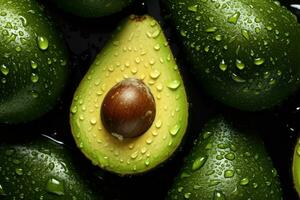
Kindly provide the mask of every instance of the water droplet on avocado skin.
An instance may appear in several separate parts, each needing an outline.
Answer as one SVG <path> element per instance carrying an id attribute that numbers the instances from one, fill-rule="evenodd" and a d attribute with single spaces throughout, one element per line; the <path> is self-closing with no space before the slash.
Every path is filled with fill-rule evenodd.
<path id="1" fill-rule="evenodd" d="M 44 51 L 48 49 L 49 45 L 48 39 L 47 38 L 42 36 L 38 36 L 37 39 L 37 41 L 39 49 Z"/>

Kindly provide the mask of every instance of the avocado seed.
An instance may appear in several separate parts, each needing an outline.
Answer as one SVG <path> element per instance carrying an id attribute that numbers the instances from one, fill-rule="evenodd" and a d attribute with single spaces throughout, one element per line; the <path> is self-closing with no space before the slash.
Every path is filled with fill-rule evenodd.
<path id="1" fill-rule="evenodd" d="M 153 96 L 149 88 L 145 84 L 142 80 L 136 79 L 130 78 L 132 79 L 126 79 L 118 83 L 108 91 L 103 101 L 101 109 L 101 118 L 105 128 L 109 132 L 114 135 L 120 136 L 122 138 L 133 138 L 141 135 L 149 129 L 153 122 L 155 117 L 156 111 L 155 101 Z"/>

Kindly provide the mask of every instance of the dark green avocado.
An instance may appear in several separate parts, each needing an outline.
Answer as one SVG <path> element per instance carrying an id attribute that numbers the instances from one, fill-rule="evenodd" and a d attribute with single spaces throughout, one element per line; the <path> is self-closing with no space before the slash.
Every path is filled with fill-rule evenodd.
<path id="1" fill-rule="evenodd" d="M 189 0 L 185 1 L 179 0 L 165 0 L 166 5 L 171 14 L 171 17 L 180 35 L 188 56 L 203 87 L 209 94 L 223 103 L 242 110 L 255 111 L 270 108 L 281 103 L 285 99 L 299 88 L 300 64 L 300 60 L 298 55 L 300 51 L 300 27 L 295 16 L 284 7 L 280 5 L 278 1 L 268 0 Z"/>
<path id="2" fill-rule="evenodd" d="M 134 0 L 54 0 L 57 5 L 64 10 L 75 15 L 85 17 L 98 17 L 110 15 L 112 14 L 120 11 L 131 3 Z"/>
<path id="3" fill-rule="evenodd" d="M 75 160 L 72 152 L 62 145 L 48 138 L 39 136 L 40 137 L 31 141 L 25 140 L 10 142 L 12 141 L 0 143 L 0 198 L 5 200 L 18 199 L 26 199 L 34 200 L 38 199 L 53 200 L 79 200 L 102 199 L 93 192 L 90 187 L 90 183 L 87 182 L 88 177 L 83 175 L 82 167 L 80 162 Z"/>
<path id="4" fill-rule="evenodd" d="M 61 94 L 66 82 L 68 74 L 67 64 L 68 60 L 66 48 L 53 22 L 45 13 L 43 7 L 34 0 L 13 0 L 15 1 L 0 0 L 0 50 L 1 54 L 0 59 L 0 123 L 17 123 L 30 121 L 39 117 L 51 109 L 57 101 Z"/>
<path id="5" fill-rule="evenodd" d="M 246 131 L 235 123 L 230 123 L 222 118 L 218 118 L 208 122 L 196 141 L 191 152 L 187 157 L 184 165 L 169 192 L 167 199 L 216 200 L 271 200 L 278 200 L 282 199 L 281 189 L 276 170 L 274 169 L 270 158 L 265 151 L 263 143 L 252 131 Z"/>

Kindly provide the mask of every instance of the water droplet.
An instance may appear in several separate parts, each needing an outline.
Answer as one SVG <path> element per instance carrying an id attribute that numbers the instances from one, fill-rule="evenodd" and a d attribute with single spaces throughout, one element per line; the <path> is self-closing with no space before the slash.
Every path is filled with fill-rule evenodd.
<path id="1" fill-rule="evenodd" d="M 160 128 L 162 125 L 162 121 L 161 120 L 157 120 L 157 122 L 155 124 L 156 128 Z"/>
<path id="2" fill-rule="evenodd" d="M 236 67 L 241 70 L 243 70 L 245 68 L 245 64 L 241 61 L 237 59 L 236 62 Z"/>
<path id="3" fill-rule="evenodd" d="M 19 52 L 23 49 L 22 48 L 18 46 L 18 47 L 15 48 L 16 51 Z"/>
<path id="4" fill-rule="evenodd" d="M 242 31 L 241 31 L 243 36 L 246 40 L 250 40 L 250 35 L 248 30 L 242 29 Z"/>
<path id="5" fill-rule="evenodd" d="M 221 41 L 222 40 L 222 36 L 218 34 L 218 35 L 215 36 L 215 40 L 217 41 Z"/>
<path id="6" fill-rule="evenodd" d="M 51 193 L 58 195 L 64 195 L 64 184 L 60 181 L 54 178 L 50 178 L 52 179 L 49 179 L 47 183 L 46 190 Z"/>
<path id="7" fill-rule="evenodd" d="M 133 159 L 137 158 L 138 154 L 138 151 L 137 151 L 133 153 L 132 153 L 130 157 Z"/>
<path id="8" fill-rule="evenodd" d="M 39 76 L 37 74 L 33 73 L 31 75 L 31 81 L 34 83 L 38 82 L 39 78 Z"/>
<path id="9" fill-rule="evenodd" d="M 224 60 L 223 59 L 219 65 L 219 67 L 222 71 L 226 71 L 227 69 L 227 63 L 226 65 Z"/>
<path id="10" fill-rule="evenodd" d="M 244 186 L 249 184 L 249 179 L 248 178 L 244 178 L 240 180 L 240 185 Z"/>
<path id="11" fill-rule="evenodd" d="M 32 69 L 36 69 L 38 66 L 36 62 L 32 60 L 31 61 L 31 67 Z"/>
<path id="12" fill-rule="evenodd" d="M 226 199 L 224 194 L 223 193 L 219 191 L 215 191 L 214 193 L 213 200 L 225 200 Z"/>
<path id="13" fill-rule="evenodd" d="M 239 76 L 234 73 L 232 73 L 232 78 L 235 82 L 239 83 L 243 83 L 247 81 L 243 79 Z"/>
<path id="14" fill-rule="evenodd" d="M 184 196 L 185 199 L 189 199 L 191 195 L 191 193 L 189 192 L 187 193 L 185 193 Z"/>
<path id="15" fill-rule="evenodd" d="M 216 31 L 217 31 L 217 27 L 210 27 L 205 30 L 207 33 L 212 33 Z"/>
<path id="16" fill-rule="evenodd" d="M 219 180 L 210 180 L 209 185 L 210 187 L 218 185 L 221 183 Z"/>
<path id="17" fill-rule="evenodd" d="M 262 58 L 257 58 L 254 60 L 254 64 L 258 66 L 262 65 L 263 63 L 264 65 L 265 60 Z"/>
<path id="18" fill-rule="evenodd" d="M 5 194 L 5 192 L 1 184 L 0 185 L 0 196 L 4 196 Z"/>
<path id="19" fill-rule="evenodd" d="M 224 177 L 226 178 L 230 178 L 234 176 L 234 171 L 232 170 L 226 170 L 224 173 Z"/>
<path id="20" fill-rule="evenodd" d="M 203 157 L 198 158 L 193 162 L 192 169 L 193 170 L 195 171 L 200 169 L 205 163 L 207 159 L 207 156 L 203 156 Z"/>
<path id="21" fill-rule="evenodd" d="M 176 136 L 180 129 L 181 128 L 180 125 L 177 124 L 169 130 L 169 132 L 172 136 Z"/>
<path id="22" fill-rule="evenodd" d="M 0 68 L 0 72 L 1 71 L 4 76 L 5 74 L 5 76 L 9 74 L 9 69 L 6 65 L 2 64 Z"/>
<path id="23" fill-rule="evenodd" d="M 160 76 L 160 72 L 156 69 L 155 69 L 150 72 L 150 76 L 152 79 L 156 79 Z"/>
<path id="24" fill-rule="evenodd" d="M 20 176 L 23 175 L 23 169 L 21 168 L 17 168 L 16 170 L 15 168 L 15 173 Z"/>
<path id="25" fill-rule="evenodd" d="M 76 105 L 74 106 L 72 106 L 71 111 L 72 114 L 76 114 L 76 113 L 78 109 Z"/>
<path id="26" fill-rule="evenodd" d="M 96 125 L 97 121 L 94 117 L 93 119 L 90 120 L 91 125 Z"/>
<path id="27" fill-rule="evenodd" d="M 212 132 L 208 131 L 207 131 L 203 134 L 203 138 L 204 140 L 208 138 L 212 135 Z"/>
<path id="28" fill-rule="evenodd" d="M 240 12 L 237 12 L 235 13 L 231 16 L 229 17 L 227 21 L 230 23 L 235 24 L 236 24 L 240 16 Z"/>
<path id="29" fill-rule="evenodd" d="M 153 47 L 155 49 L 153 50 L 159 51 L 160 50 L 160 46 L 161 45 L 157 44 Z"/>
<path id="30" fill-rule="evenodd" d="M 49 45 L 48 39 L 47 38 L 42 36 L 38 36 L 37 38 L 38 46 L 41 50 L 47 50 Z"/>
<path id="31" fill-rule="evenodd" d="M 167 87 L 173 90 L 177 90 L 175 89 L 179 88 L 180 84 L 181 85 L 180 81 L 176 80 L 175 80 L 171 81 L 171 82 L 167 84 Z"/>
<path id="32" fill-rule="evenodd" d="M 233 153 L 229 153 L 225 155 L 225 158 L 232 161 L 233 160 L 235 159 L 235 155 Z"/>
<path id="33" fill-rule="evenodd" d="M 192 12 L 197 12 L 197 9 L 198 5 L 192 5 L 188 7 L 188 10 Z"/>

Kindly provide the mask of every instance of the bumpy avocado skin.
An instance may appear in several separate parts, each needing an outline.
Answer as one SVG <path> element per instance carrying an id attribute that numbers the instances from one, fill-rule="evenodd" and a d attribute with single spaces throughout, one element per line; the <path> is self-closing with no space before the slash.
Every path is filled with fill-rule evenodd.
<path id="1" fill-rule="evenodd" d="M 68 74 L 67 62 L 68 62 L 67 50 L 53 22 L 44 12 L 44 8 L 37 3 L 37 1 L 25 0 L 12 1 L 0 0 L 0 33 L 0 51 L 2 56 L 0 58 L 0 123 L 15 123 L 26 122 L 38 118 L 52 108 L 59 98 L 66 83 Z"/>
<path id="2" fill-rule="evenodd" d="M 131 3 L 134 0 L 55 0 L 56 4 L 61 8 L 67 12 L 71 13 L 78 16 L 85 17 L 98 17 L 110 15 L 112 14 L 120 11 Z"/>
<path id="3" fill-rule="evenodd" d="M 70 110 L 70 122 L 72 133 L 78 147 L 94 164 L 106 170 L 122 176 L 138 174 L 146 172 L 158 166 L 171 157 L 180 144 L 185 134 L 188 121 L 188 104 L 184 84 L 179 70 L 163 32 L 158 22 L 148 15 L 142 16 L 136 16 L 132 15 L 122 22 L 113 35 L 111 39 L 98 55 L 79 85 L 74 95 L 73 101 Z M 118 83 L 128 78 L 141 79 L 147 86 L 155 99 L 156 113 L 155 118 L 151 126 L 145 133 L 138 137 L 119 139 L 106 130 L 100 117 L 101 106 L 104 98 L 110 89 Z"/>
<path id="4" fill-rule="evenodd" d="M 180 172 L 168 194 L 167 199 L 189 199 L 194 200 L 199 199 L 204 200 L 219 199 L 242 200 L 246 199 L 267 200 L 278 200 L 282 199 L 281 189 L 276 170 L 273 168 L 272 163 L 265 150 L 262 141 L 252 133 L 242 130 L 236 129 L 234 125 L 226 121 L 222 118 L 218 118 L 208 122 L 196 141 L 191 152 L 187 157 L 184 166 Z"/>
<path id="5" fill-rule="evenodd" d="M 223 103 L 242 110 L 255 111 L 270 108 L 280 103 L 299 88 L 300 64 L 298 57 L 300 50 L 300 27 L 295 16 L 285 8 L 280 5 L 278 1 L 268 0 L 263 1 L 259 0 L 218 0 L 214 1 L 206 0 L 190 0 L 186 1 L 176 0 L 165 0 L 166 5 L 171 14 L 171 18 L 176 26 L 195 72 L 203 87 L 209 94 Z"/>
<path id="6" fill-rule="evenodd" d="M 72 158 L 73 157 L 72 152 L 62 145 L 55 142 L 45 137 L 41 136 L 31 141 L 27 140 L 1 142 L 0 147 L 0 171 L 1 175 L 0 184 L 0 199 L 44 199 L 55 200 L 92 199 L 102 199 L 101 196 L 96 196 L 96 193 L 91 189 L 90 185 L 87 181 L 88 177 L 84 176 L 83 168 L 80 162 Z"/>
<path id="7" fill-rule="evenodd" d="M 300 139 L 298 139 L 298 142 L 295 147 L 293 159 L 293 163 L 292 168 L 293 178 L 295 189 L 297 192 L 300 198 Z"/>

